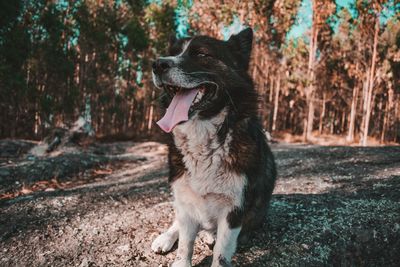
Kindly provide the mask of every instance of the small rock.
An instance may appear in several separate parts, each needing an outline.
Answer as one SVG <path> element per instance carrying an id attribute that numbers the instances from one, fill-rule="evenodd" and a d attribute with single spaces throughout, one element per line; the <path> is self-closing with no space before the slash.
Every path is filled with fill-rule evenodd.
<path id="1" fill-rule="evenodd" d="M 31 155 L 30 154 L 27 158 L 27 160 L 33 161 L 37 158 L 35 156 Z"/>
<path id="2" fill-rule="evenodd" d="M 47 187 L 44 191 L 48 192 L 51 191 L 55 191 L 55 189 L 50 187 L 48 189 Z"/>
<path id="3" fill-rule="evenodd" d="M 88 267 L 89 265 L 89 260 L 85 257 L 82 261 L 80 265 L 78 266 L 81 267 Z"/>
<path id="4" fill-rule="evenodd" d="M 117 249 L 120 253 L 124 253 L 129 251 L 130 249 L 130 244 L 126 244 L 124 245 L 118 246 Z"/>

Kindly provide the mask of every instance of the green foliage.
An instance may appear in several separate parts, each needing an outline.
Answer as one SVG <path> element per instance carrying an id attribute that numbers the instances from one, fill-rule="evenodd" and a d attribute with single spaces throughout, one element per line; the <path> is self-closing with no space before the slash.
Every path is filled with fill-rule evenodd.
<path id="1" fill-rule="evenodd" d="M 129 50 L 133 50 L 136 52 L 140 52 L 146 49 L 148 46 L 149 41 L 148 40 L 147 34 L 137 18 L 133 17 L 122 31 L 122 33 L 126 35 L 128 39 L 128 42 L 125 48 L 129 51 Z"/>
<path id="2" fill-rule="evenodd" d="M 145 21 L 148 25 L 150 29 L 151 45 L 154 49 L 160 53 L 165 53 L 168 42 L 169 37 L 174 31 L 174 9 L 171 5 L 167 4 L 160 6 L 153 3 L 146 7 L 145 12 Z"/>
<path id="3" fill-rule="evenodd" d="M 18 16 L 20 15 L 21 5 L 22 0 L 17 0 L 13 1 L 1 1 L 0 4 L 0 43 L 1 41 L 7 38 L 2 37 L 3 33 L 8 31 L 10 26 L 11 28 L 13 23 L 15 23 Z"/>
<path id="4" fill-rule="evenodd" d="M 376 104 L 372 107 L 376 130 L 382 128 L 383 121 L 387 121 L 387 128 L 393 132 L 399 120 L 396 116 L 394 102 L 400 98 L 392 93 L 400 87 L 400 27 L 396 1 L 356 1 L 349 9 L 336 10 L 334 0 L 315 0 L 317 12 L 313 12 L 317 34 L 313 67 L 309 66 L 310 45 L 309 38 L 287 40 L 288 33 L 295 22 L 301 1 L 288 0 L 224 1 L 182 1 L 112 0 L 98 1 L 74 0 L 52 1 L 40 0 L 30 1 L 0 1 L 0 137 L 16 136 L 40 138 L 45 135 L 47 129 L 62 124 L 69 124 L 84 112 L 86 99 L 90 100 L 93 122 L 96 129 L 103 135 L 128 130 L 147 134 L 149 122 L 155 119 L 150 114 L 159 96 L 151 84 L 151 61 L 159 55 L 165 54 L 170 35 L 174 33 L 176 21 L 180 18 L 179 7 L 184 7 L 184 22 L 187 8 L 191 33 L 205 34 L 221 38 L 221 28 L 231 23 L 234 18 L 255 29 L 254 56 L 250 70 L 263 98 L 263 114 L 264 126 L 269 127 L 270 114 L 275 105 L 272 100 L 275 95 L 279 97 L 277 113 L 282 122 L 278 123 L 277 129 L 285 130 L 290 128 L 293 133 L 301 133 L 306 104 L 305 89 L 311 85 L 315 87 L 314 101 L 319 105 L 326 97 L 327 111 L 332 130 L 340 122 L 344 130 L 353 87 L 358 86 L 362 90 L 372 58 L 373 33 L 377 13 L 386 5 L 394 16 L 380 25 L 375 92 Z M 357 99 L 357 111 L 361 113 L 363 104 L 361 99 Z M 310 71 L 315 72 L 314 83 L 309 77 Z M 316 115 L 321 114 L 321 109 L 317 106 Z"/>

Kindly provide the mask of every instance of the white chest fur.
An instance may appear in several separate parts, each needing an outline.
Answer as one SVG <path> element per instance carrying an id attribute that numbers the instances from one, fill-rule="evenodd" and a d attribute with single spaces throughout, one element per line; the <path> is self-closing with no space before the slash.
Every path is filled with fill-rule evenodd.
<path id="1" fill-rule="evenodd" d="M 226 109 L 216 116 L 208 120 L 200 120 L 196 115 L 188 121 L 175 127 L 173 131 L 175 143 L 182 154 L 184 163 L 187 169 L 187 173 L 172 185 L 174 192 L 176 204 L 182 208 L 189 209 L 193 212 L 198 213 L 196 217 L 201 217 L 202 221 L 217 217 L 224 210 L 229 212 L 233 207 L 242 206 L 242 199 L 243 191 L 246 181 L 244 174 L 239 174 L 230 170 L 225 163 L 230 161 L 229 146 L 232 134 L 228 133 L 225 142 L 222 144 L 218 143 L 217 132 L 224 120 L 226 115 Z"/>

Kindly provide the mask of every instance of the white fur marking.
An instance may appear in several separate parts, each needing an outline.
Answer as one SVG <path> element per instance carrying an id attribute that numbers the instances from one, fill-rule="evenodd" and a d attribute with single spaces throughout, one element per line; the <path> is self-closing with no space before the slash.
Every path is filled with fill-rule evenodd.
<path id="1" fill-rule="evenodd" d="M 171 227 L 164 233 L 158 236 L 153 242 L 151 246 L 151 248 L 154 252 L 159 253 L 165 253 L 171 250 L 171 249 L 177 240 L 178 238 L 179 231 L 178 222 L 175 220 Z"/>
<path id="2" fill-rule="evenodd" d="M 227 110 L 223 109 L 219 114 L 208 120 L 200 119 L 196 113 L 188 122 L 177 125 L 173 131 L 175 144 L 182 154 L 184 163 L 187 171 L 183 176 L 173 182 L 172 189 L 175 197 L 174 202 L 177 220 L 166 233 L 159 236 L 153 243 L 152 250 L 157 251 L 169 248 L 176 234 L 176 226 L 179 225 L 179 239 L 177 256 L 172 266 L 177 267 L 186 267 L 191 265 L 194 241 L 199 229 L 204 229 L 212 232 L 217 230 L 217 238 L 214 249 L 213 267 L 221 266 L 221 260 L 229 265 L 236 248 L 236 243 L 241 227 L 230 229 L 226 216 L 235 208 L 243 206 L 243 190 L 247 181 L 245 175 L 230 171 L 227 165 L 231 164 L 229 149 L 232 137 L 229 131 L 223 144 L 219 143 L 217 133 L 227 114 Z"/>
<path id="3" fill-rule="evenodd" d="M 180 63 L 182 60 L 182 56 L 186 51 L 191 41 L 191 39 L 183 43 L 182 48 L 182 49 L 181 53 L 175 56 L 160 57 L 160 59 L 167 59 L 171 60 L 176 64 Z"/>
<path id="4" fill-rule="evenodd" d="M 241 227 L 230 229 L 226 217 L 219 222 L 218 227 L 217 238 L 216 243 L 214 247 L 213 254 L 213 259 L 211 267 L 215 267 L 222 266 L 220 261 L 223 260 L 227 264 L 231 264 L 231 259 L 236 249 L 237 241 L 241 228 Z"/>
<path id="5" fill-rule="evenodd" d="M 191 266 L 191 258 L 192 258 L 194 242 L 199 228 L 197 222 L 193 220 L 190 216 L 183 211 L 178 209 L 177 214 L 177 219 L 179 223 L 179 231 L 178 250 L 176 259 L 172 265 L 173 266 L 179 266 L 179 267 L 183 266 L 188 267 L 186 266 Z"/>
<path id="6" fill-rule="evenodd" d="M 153 70 L 152 72 L 152 77 L 153 83 L 157 88 L 161 89 L 162 87 L 162 83 L 157 77 L 154 72 Z"/>
<path id="7" fill-rule="evenodd" d="M 187 41 L 183 44 L 181 53 L 176 57 L 178 57 L 182 56 L 186 51 L 190 44 L 192 40 L 193 39 L 191 39 Z"/>
<path id="8" fill-rule="evenodd" d="M 217 131 L 227 115 L 226 108 L 216 116 L 208 120 L 202 120 L 196 114 L 188 121 L 175 127 L 173 131 L 175 143 L 183 156 L 183 161 L 188 171 L 173 183 L 172 187 L 175 198 L 174 204 L 179 224 L 179 242 L 177 259 L 172 266 L 190 266 L 193 249 L 194 239 L 199 228 L 211 231 L 217 230 L 217 238 L 214 250 L 213 266 L 220 266 L 220 257 L 229 264 L 232 256 L 235 251 L 237 238 L 240 232 L 240 228 L 230 229 L 227 220 L 227 214 L 236 207 L 241 207 L 243 203 L 243 190 L 247 180 L 245 176 L 229 171 L 225 164 L 230 163 L 229 145 L 232 140 L 231 133 L 228 133 L 223 145 L 218 142 Z"/>
<path id="9" fill-rule="evenodd" d="M 216 237 L 214 233 L 209 231 L 205 231 L 204 238 L 204 242 L 209 246 L 213 245 L 215 243 Z"/>
<path id="10" fill-rule="evenodd" d="M 177 125 L 173 130 L 175 143 L 180 150 L 183 156 L 183 160 L 189 172 L 185 178 L 191 190 L 195 193 L 204 198 L 215 196 L 217 195 L 225 201 L 229 208 L 234 207 L 241 207 L 242 201 L 242 191 L 246 182 L 245 176 L 239 174 L 227 171 L 224 164 L 230 161 L 229 149 L 229 145 L 232 139 L 229 132 L 223 145 L 218 142 L 217 131 L 224 120 L 227 112 L 224 108 L 217 116 L 209 120 L 202 120 L 196 114 L 188 121 L 182 124 Z"/>

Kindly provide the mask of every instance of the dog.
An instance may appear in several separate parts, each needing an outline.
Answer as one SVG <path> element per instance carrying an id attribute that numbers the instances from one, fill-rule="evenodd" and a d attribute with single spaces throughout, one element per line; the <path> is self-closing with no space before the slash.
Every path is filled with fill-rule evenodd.
<path id="1" fill-rule="evenodd" d="M 178 239 L 178 246 L 176 259 L 171 266 L 176 267 L 191 266 L 194 242 L 198 231 L 205 230 L 208 234 L 206 242 L 210 244 L 214 243 L 212 266 L 231 266 L 231 259 L 235 252 L 238 237 L 245 237 L 251 231 L 261 226 L 266 216 L 267 208 L 274 188 L 276 177 L 276 168 L 273 155 L 267 143 L 258 115 L 258 97 L 251 78 L 247 73 L 251 55 L 253 32 L 250 27 L 224 41 L 205 36 L 178 39 L 171 38 L 169 46 L 169 55 L 155 60 L 152 65 L 153 82 L 157 88 L 163 89 L 164 93 L 161 99 L 162 107 L 166 109 L 164 117 L 157 123 L 170 137 L 168 161 L 170 170 L 169 179 L 174 197 L 175 220 L 170 228 L 154 240 L 151 247 L 155 253 L 164 253 L 169 252 Z"/>

